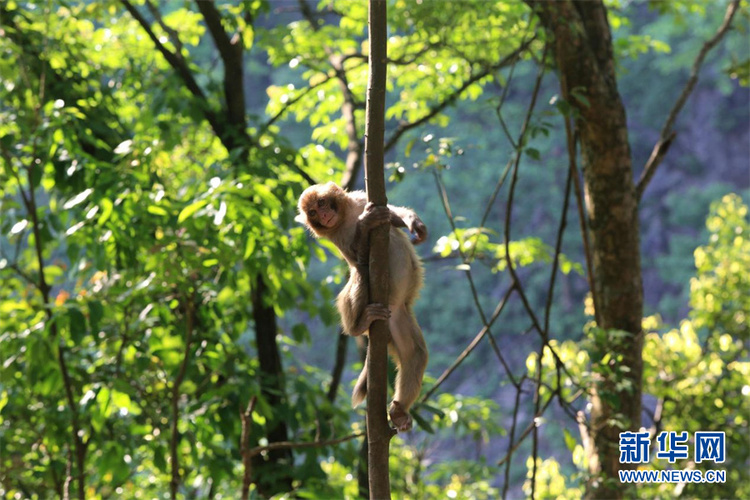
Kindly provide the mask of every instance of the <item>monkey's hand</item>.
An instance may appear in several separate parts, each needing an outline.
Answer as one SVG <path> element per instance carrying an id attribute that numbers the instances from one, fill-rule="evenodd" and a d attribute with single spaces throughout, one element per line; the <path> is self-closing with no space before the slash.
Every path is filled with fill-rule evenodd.
<path id="1" fill-rule="evenodd" d="M 403 408 L 399 402 L 395 400 L 391 402 L 389 413 L 391 421 L 397 431 L 402 432 L 409 431 L 412 427 L 412 418 L 408 412 Z"/>
<path id="2" fill-rule="evenodd" d="M 368 231 L 375 227 L 386 224 L 390 221 L 390 210 L 384 206 L 375 206 L 372 202 L 368 202 L 364 209 L 363 213 L 359 217 L 359 222 L 362 226 L 364 230 Z"/>
<path id="3" fill-rule="evenodd" d="M 368 331 L 372 323 L 377 320 L 382 320 L 387 321 L 390 317 L 391 314 L 389 308 L 382 304 L 375 303 L 366 305 L 355 326 L 354 331 L 348 333 L 353 336 L 359 336 Z"/>
<path id="4" fill-rule="evenodd" d="M 415 212 L 411 209 L 403 207 L 397 207 L 389 205 L 391 217 L 391 224 L 395 227 L 406 227 L 412 235 L 411 241 L 415 246 L 427 240 L 428 232 L 426 226 Z"/>
<path id="5" fill-rule="evenodd" d="M 413 217 L 408 218 L 407 223 L 409 231 L 413 235 L 412 242 L 415 246 L 427 240 L 428 232 L 426 226 L 416 214 L 413 214 Z"/>

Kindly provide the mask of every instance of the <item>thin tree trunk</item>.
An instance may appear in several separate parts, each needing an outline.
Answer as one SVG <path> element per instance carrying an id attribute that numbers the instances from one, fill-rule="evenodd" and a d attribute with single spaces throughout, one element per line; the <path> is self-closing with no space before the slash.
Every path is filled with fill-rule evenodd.
<path id="1" fill-rule="evenodd" d="M 639 224 L 625 110 L 617 88 L 611 34 L 605 7 L 600 0 L 581 2 L 567 0 L 558 2 L 530 2 L 549 34 L 566 99 L 577 112 L 576 126 L 579 131 L 594 273 L 594 291 L 600 322 L 599 327 L 608 331 L 606 349 L 614 359 L 622 355 L 621 367 L 627 367 L 621 376 L 630 380 L 632 387 L 616 390 L 610 380 L 603 380 L 594 388 L 589 429 L 589 460 L 592 476 L 588 496 L 600 498 L 621 498 L 624 490 L 619 485 L 617 470 L 624 466 L 619 463 L 619 432 L 640 428 L 643 336 L 641 329 L 643 298 L 640 257 Z M 625 339 L 611 334 L 616 331 L 629 332 Z M 596 364 L 602 359 L 591 359 Z"/>
<path id="2" fill-rule="evenodd" d="M 379 206 L 387 206 L 384 173 L 384 122 L 387 61 L 387 5 L 385 0 L 369 0 L 369 75 L 367 93 L 365 146 L 366 168 L 365 180 L 369 201 Z M 379 319 L 371 325 L 368 347 L 367 408 L 367 427 L 370 498 L 377 499 L 390 498 L 389 467 L 389 445 L 392 434 L 387 417 L 387 344 L 390 335 L 387 322 Z M 371 234 L 369 265 L 369 282 L 370 302 L 388 304 L 388 264 L 389 224 L 374 229 Z"/>
<path id="3" fill-rule="evenodd" d="M 276 408 L 283 406 L 285 391 L 282 366 L 278 346 L 276 342 L 277 328 L 276 316 L 273 307 L 264 303 L 265 287 L 262 277 L 258 276 L 255 281 L 256 286 L 252 294 L 253 317 L 256 330 L 256 341 L 260 366 L 261 388 L 264 398 L 271 407 Z M 270 450 L 266 457 L 259 455 L 254 456 L 252 466 L 257 475 L 259 492 L 265 496 L 292 490 L 291 468 L 293 464 L 291 449 Z M 288 441 L 288 431 L 285 421 L 279 418 L 268 422 L 267 438 L 270 443 Z"/>

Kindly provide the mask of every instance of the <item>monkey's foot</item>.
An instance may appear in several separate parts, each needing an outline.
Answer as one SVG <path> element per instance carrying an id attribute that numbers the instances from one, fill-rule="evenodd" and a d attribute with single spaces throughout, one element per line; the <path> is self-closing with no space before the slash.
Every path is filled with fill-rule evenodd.
<path id="1" fill-rule="evenodd" d="M 354 336 L 358 336 L 369 330 L 370 326 L 374 321 L 379 320 L 387 321 L 390 317 L 391 314 L 389 309 L 385 304 L 374 303 L 366 306 L 361 315 L 356 328 L 352 335 Z"/>
<path id="2" fill-rule="evenodd" d="M 389 413 L 391 421 L 397 431 L 402 432 L 409 431 L 412 427 L 412 418 L 408 412 L 404 410 L 400 403 L 394 400 L 392 401 Z"/>

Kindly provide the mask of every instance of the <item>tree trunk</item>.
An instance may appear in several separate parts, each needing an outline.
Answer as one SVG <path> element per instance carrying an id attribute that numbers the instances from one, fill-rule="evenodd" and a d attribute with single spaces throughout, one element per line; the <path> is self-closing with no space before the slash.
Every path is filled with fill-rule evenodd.
<path id="1" fill-rule="evenodd" d="M 558 2 L 529 2 L 539 16 L 550 38 L 565 97 L 577 114 L 576 123 L 580 136 L 581 155 L 591 242 L 598 325 L 607 331 L 605 347 L 614 361 L 621 356 L 618 366 L 627 368 L 621 375 L 630 379 L 632 387 L 616 391 L 609 380 L 603 380 L 594 388 L 590 421 L 588 454 L 592 479 L 587 496 L 602 498 L 622 498 L 623 490 L 619 483 L 617 470 L 624 466 L 619 463 L 619 432 L 640 428 L 643 336 L 641 330 L 643 295 L 640 261 L 639 224 L 625 110 L 617 88 L 611 34 L 605 7 L 600 0 L 580 2 L 567 0 Z M 615 330 L 629 332 L 624 340 L 613 334 Z M 591 357 L 594 365 L 602 360 Z M 615 424 L 615 420 L 622 420 L 622 426 Z"/>
<path id="2" fill-rule="evenodd" d="M 369 201 L 379 206 L 387 206 L 384 173 L 384 139 L 387 56 L 387 0 L 369 0 L 369 73 L 367 93 L 365 147 L 366 166 L 365 181 Z M 367 427 L 370 498 L 377 499 L 390 498 L 389 467 L 389 445 L 392 435 L 387 416 L 387 391 L 388 387 L 387 366 L 387 345 L 390 335 L 387 321 L 379 320 L 372 324 L 369 335 L 367 369 Z M 388 304 L 389 283 L 388 274 L 388 250 L 390 225 L 383 225 L 372 230 L 370 240 L 369 270 L 369 290 L 371 303 Z"/>
<path id="3" fill-rule="evenodd" d="M 264 397 L 271 407 L 280 408 L 285 404 L 284 399 L 285 392 L 281 359 L 276 341 L 277 329 L 276 317 L 273 307 L 264 303 L 265 285 L 261 277 L 257 277 L 252 295 L 253 315 L 256 332 L 256 342 L 260 367 L 261 389 Z M 293 465 L 292 453 L 290 449 L 279 449 L 269 451 L 266 457 L 259 455 L 253 457 L 252 468 L 258 480 L 258 490 L 261 495 L 269 497 L 282 492 L 291 491 L 292 487 L 291 469 Z M 268 419 L 267 438 L 270 443 L 288 441 L 288 431 L 284 418 Z"/>

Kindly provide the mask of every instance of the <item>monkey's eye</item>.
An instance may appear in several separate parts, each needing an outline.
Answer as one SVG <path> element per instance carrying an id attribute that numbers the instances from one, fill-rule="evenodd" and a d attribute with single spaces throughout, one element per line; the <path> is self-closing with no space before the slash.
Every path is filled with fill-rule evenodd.
<path id="1" fill-rule="evenodd" d="M 316 210 L 312 210 L 308 212 L 308 216 L 313 218 L 316 217 L 317 213 Z"/>

